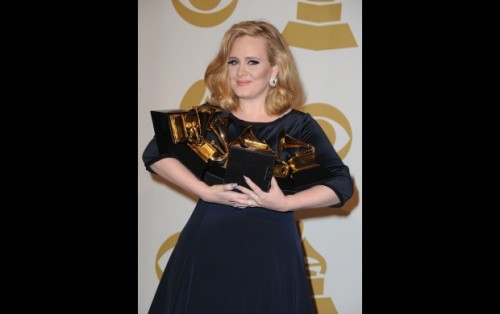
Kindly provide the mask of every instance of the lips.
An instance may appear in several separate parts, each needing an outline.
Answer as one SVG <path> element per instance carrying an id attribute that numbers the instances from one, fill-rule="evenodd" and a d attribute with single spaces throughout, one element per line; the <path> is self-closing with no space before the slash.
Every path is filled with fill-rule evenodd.
<path id="1" fill-rule="evenodd" d="M 251 81 L 242 81 L 238 80 L 236 81 L 238 86 L 245 86 L 251 83 Z"/>

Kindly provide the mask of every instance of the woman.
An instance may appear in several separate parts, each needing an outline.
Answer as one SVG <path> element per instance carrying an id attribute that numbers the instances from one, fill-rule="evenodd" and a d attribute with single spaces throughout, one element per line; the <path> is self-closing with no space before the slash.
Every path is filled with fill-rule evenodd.
<path id="1" fill-rule="evenodd" d="M 316 162 L 326 168 L 330 175 L 329 179 L 295 194 L 285 195 L 273 176 L 268 192 L 262 191 L 250 178 L 244 178 L 251 189 L 232 183 L 209 185 L 200 180 L 173 155 L 159 153 L 155 137 L 146 148 L 143 157 L 146 168 L 199 198 L 197 205 L 182 232 L 166 266 L 150 308 L 149 314 L 245 313 L 274 314 L 306 314 L 315 312 L 304 263 L 304 257 L 293 211 L 332 206 L 340 207 L 352 196 L 353 186 L 348 167 L 344 165 L 318 123 L 309 114 L 296 110 L 304 103 L 305 97 L 295 62 L 290 50 L 279 31 L 272 25 L 263 21 L 244 21 L 232 26 L 224 35 L 219 52 L 206 69 L 204 81 L 211 94 L 208 104 L 222 108 L 218 115 L 229 119 L 227 132 L 228 142 L 236 139 L 247 126 L 251 125 L 253 134 L 277 152 L 279 139 L 284 133 L 299 141 L 313 145 L 316 152 Z M 280 158 L 287 161 L 291 156 L 285 149 Z"/>

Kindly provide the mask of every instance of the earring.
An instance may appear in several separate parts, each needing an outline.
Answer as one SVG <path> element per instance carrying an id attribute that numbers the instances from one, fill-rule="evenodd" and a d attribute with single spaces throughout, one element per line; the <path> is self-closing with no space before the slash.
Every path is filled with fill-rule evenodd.
<path id="1" fill-rule="evenodd" d="M 275 87 L 277 83 L 277 78 L 274 76 L 272 76 L 269 81 L 269 85 L 272 87 Z"/>

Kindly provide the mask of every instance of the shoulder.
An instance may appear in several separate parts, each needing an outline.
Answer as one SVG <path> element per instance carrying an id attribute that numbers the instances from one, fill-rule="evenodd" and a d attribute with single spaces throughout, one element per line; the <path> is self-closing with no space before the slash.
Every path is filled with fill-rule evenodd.
<path id="1" fill-rule="evenodd" d="M 310 113 L 301 111 L 298 109 L 293 109 L 286 115 L 288 116 L 287 123 L 294 126 L 294 128 L 300 129 L 303 132 L 321 132 L 322 128 L 318 122 Z"/>
<path id="2" fill-rule="evenodd" d="M 298 136 L 301 134 L 306 133 L 317 130 L 320 128 L 318 123 L 310 113 L 304 112 L 297 109 L 292 109 L 287 113 L 279 119 L 279 122 L 287 132 L 292 133 Z"/>
<path id="3" fill-rule="evenodd" d="M 293 118 L 299 117 L 304 113 L 302 112 L 297 109 L 290 109 L 281 115 L 282 118 L 287 117 L 295 117 Z"/>
<path id="4" fill-rule="evenodd" d="M 301 111 L 297 109 L 292 109 L 291 111 L 284 115 L 287 117 L 291 119 L 303 121 L 308 121 L 313 120 L 314 122 L 314 119 L 309 113 Z"/>

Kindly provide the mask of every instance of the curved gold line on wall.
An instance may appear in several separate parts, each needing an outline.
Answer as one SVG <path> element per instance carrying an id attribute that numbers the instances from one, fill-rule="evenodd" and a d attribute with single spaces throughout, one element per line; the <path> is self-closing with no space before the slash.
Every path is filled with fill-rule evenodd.
<path id="1" fill-rule="evenodd" d="M 219 0 L 189 0 L 190 3 L 196 8 L 203 11 L 206 11 L 214 9 L 221 1 Z"/>
<path id="2" fill-rule="evenodd" d="M 193 106 L 198 105 L 204 102 L 204 96 L 206 91 L 206 87 L 204 83 L 204 80 L 201 79 L 192 84 L 188 89 L 184 95 L 183 99 L 181 100 L 180 109 L 186 110 L 190 110 Z"/>
<path id="3" fill-rule="evenodd" d="M 163 255 L 171 249 L 173 249 L 177 242 L 180 234 L 180 232 L 178 232 L 173 234 L 165 240 L 158 250 L 155 261 L 155 269 L 158 279 L 160 279 L 163 273 L 163 271 L 159 264 L 159 261 Z"/>
<path id="4" fill-rule="evenodd" d="M 213 13 L 201 13 L 193 11 L 185 6 L 178 0 L 172 0 L 174 7 L 177 12 L 184 20 L 193 25 L 201 27 L 211 27 L 219 24 L 226 20 L 233 12 L 238 2 L 237 0 L 234 0 L 221 10 Z M 210 7 L 208 6 L 203 6 L 196 2 L 192 1 L 193 5 L 200 7 Z"/>

